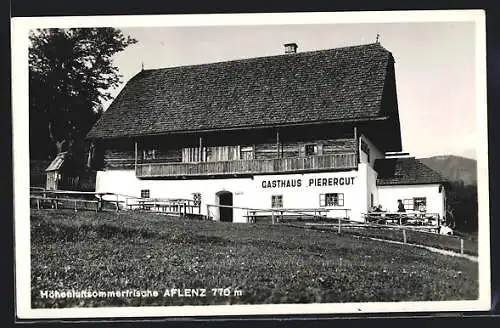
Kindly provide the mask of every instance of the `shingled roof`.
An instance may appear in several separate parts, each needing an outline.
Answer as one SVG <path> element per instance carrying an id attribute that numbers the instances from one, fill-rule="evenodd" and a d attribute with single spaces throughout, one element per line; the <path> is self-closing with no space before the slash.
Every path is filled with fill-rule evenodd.
<path id="1" fill-rule="evenodd" d="M 365 121 L 386 118 L 387 112 L 382 109 L 382 100 L 387 73 L 393 62 L 392 54 L 377 43 L 365 45 L 284 55 L 248 59 L 208 64 L 141 71 L 128 82 L 122 91 L 87 135 L 91 139 L 154 135 L 178 132 L 186 132 L 266 126 L 277 126 L 321 122 Z"/>
<path id="2" fill-rule="evenodd" d="M 62 153 L 58 153 L 56 157 L 54 159 L 46 169 L 45 171 L 47 172 L 51 171 L 55 171 L 60 169 L 64 163 L 67 157 L 68 152 L 60 152 Z"/>
<path id="3" fill-rule="evenodd" d="M 375 169 L 378 173 L 377 180 L 377 185 L 381 186 L 386 185 L 402 185 L 425 184 L 437 184 L 446 182 L 446 179 L 437 172 L 433 170 L 414 157 L 407 158 L 398 158 L 378 159 L 375 163 Z"/>

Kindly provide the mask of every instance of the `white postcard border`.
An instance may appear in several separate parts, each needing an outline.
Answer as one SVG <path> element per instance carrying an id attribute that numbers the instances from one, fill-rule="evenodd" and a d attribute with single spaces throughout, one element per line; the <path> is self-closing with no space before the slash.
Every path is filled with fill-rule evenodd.
<path id="1" fill-rule="evenodd" d="M 17 17 L 12 19 L 11 28 L 12 52 L 12 84 L 13 146 L 15 254 L 15 267 L 17 315 L 22 319 L 53 318 L 155 317 L 170 316 L 195 316 L 319 314 L 405 312 L 468 311 L 489 310 L 491 304 L 489 216 L 488 153 L 486 84 L 486 57 L 485 14 L 483 10 L 449 10 L 445 11 L 400 11 L 378 12 L 311 13 L 249 14 L 169 15 L 44 17 Z M 420 22 L 475 22 L 476 58 L 476 87 L 477 129 L 478 133 L 477 148 L 479 224 L 479 300 L 473 301 L 414 302 L 349 303 L 247 305 L 222 305 L 154 307 L 129 307 L 38 309 L 31 309 L 30 244 L 29 179 L 28 60 L 28 33 L 30 29 L 56 27 L 141 27 L 182 26 L 257 25 L 321 24 Z"/>

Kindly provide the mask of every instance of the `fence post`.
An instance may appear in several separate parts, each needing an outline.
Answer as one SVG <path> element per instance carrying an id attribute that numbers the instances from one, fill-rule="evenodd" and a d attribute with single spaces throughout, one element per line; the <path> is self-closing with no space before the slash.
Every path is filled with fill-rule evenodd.
<path id="1" fill-rule="evenodd" d="M 338 218 L 338 232 L 340 235 L 341 231 L 341 218 Z"/>
<path id="2" fill-rule="evenodd" d="M 406 231 L 404 228 L 403 230 L 403 241 L 406 245 L 407 241 Z"/>
<path id="3" fill-rule="evenodd" d="M 37 200 L 37 209 L 40 210 L 40 199 L 37 198 L 36 202 Z"/>
<path id="4" fill-rule="evenodd" d="M 98 198 L 97 209 L 96 213 L 97 212 L 102 210 L 102 195 L 99 195 Z"/>
<path id="5" fill-rule="evenodd" d="M 117 196 L 116 194 L 116 210 L 118 213 L 119 209 L 118 194 Z"/>
<path id="6" fill-rule="evenodd" d="M 274 210 L 270 211 L 272 212 L 272 224 L 276 223 L 275 222 L 275 219 Z"/>
<path id="7" fill-rule="evenodd" d="M 462 237 L 460 240 L 460 252 L 463 256 L 464 252 L 464 241 Z"/>
<path id="8" fill-rule="evenodd" d="M 74 211 L 77 212 L 77 202 L 75 199 L 74 204 Z"/>
<path id="9" fill-rule="evenodd" d="M 207 204 L 206 207 L 207 205 L 207 220 L 210 220 L 209 209 L 210 205 Z"/>

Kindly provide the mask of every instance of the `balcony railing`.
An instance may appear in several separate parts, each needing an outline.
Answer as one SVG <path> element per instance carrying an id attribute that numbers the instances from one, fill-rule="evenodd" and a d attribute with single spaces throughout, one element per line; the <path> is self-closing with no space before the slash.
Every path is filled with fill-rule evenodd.
<path id="1" fill-rule="evenodd" d="M 266 159 L 243 160 L 208 162 L 180 163 L 147 163 L 137 164 L 136 171 L 136 176 L 140 178 L 193 177 L 223 176 L 232 175 L 244 175 L 265 174 L 322 171 L 332 169 L 353 169 L 357 166 L 355 153 L 344 153 L 319 156 L 300 157 L 294 158 Z"/>

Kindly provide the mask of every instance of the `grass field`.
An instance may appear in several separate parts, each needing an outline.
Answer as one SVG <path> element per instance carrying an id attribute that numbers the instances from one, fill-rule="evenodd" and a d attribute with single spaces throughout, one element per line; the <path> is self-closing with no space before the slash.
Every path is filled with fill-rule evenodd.
<path id="1" fill-rule="evenodd" d="M 453 251 L 459 253 L 461 250 L 461 244 L 460 239 L 463 239 L 463 250 L 464 254 L 476 256 L 478 255 L 478 243 L 477 236 L 470 235 L 458 236 L 453 236 L 441 235 L 434 233 L 417 231 L 417 230 L 406 229 L 406 233 L 407 243 L 411 243 L 416 244 L 434 247 L 440 249 Z M 404 238 L 402 229 L 389 229 L 387 226 L 383 227 L 370 227 L 356 228 L 345 226 L 341 226 L 341 230 L 344 235 L 351 235 L 356 236 L 369 237 L 403 242 Z M 312 229 L 319 230 L 338 231 L 337 226 L 333 225 L 328 226 L 312 226 L 306 227 Z"/>
<path id="2" fill-rule="evenodd" d="M 264 224 L 238 224 L 180 219 L 154 214 L 127 212 L 78 212 L 59 210 L 31 210 L 32 307 L 111 306 L 213 304 L 257 304 L 280 303 L 425 301 L 476 299 L 478 295 L 478 264 L 462 258 L 451 257 L 404 245 L 397 245 L 365 239 L 349 234 Z M 74 290 L 111 291 L 127 290 L 157 290 L 159 297 L 63 298 L 58 299 L 42 298 L 41 292 Z M 207 289 L 205 297 L 181 297 L 164 295 L 165 290 L 172 288 Z M 210 288 L 231 288 L 231 296 L 212 295 Z M 234 295 L 234 290 L 242 291 L 242 295 Z"/>

